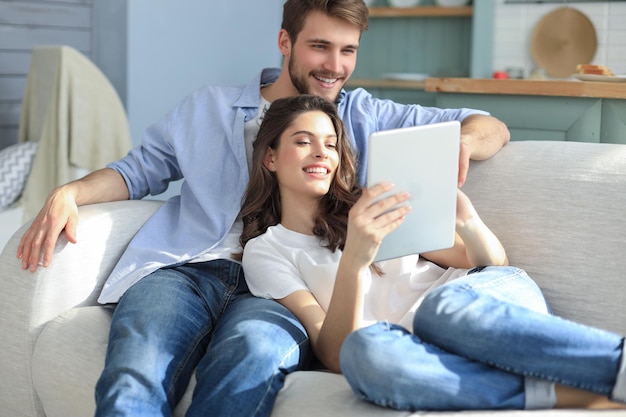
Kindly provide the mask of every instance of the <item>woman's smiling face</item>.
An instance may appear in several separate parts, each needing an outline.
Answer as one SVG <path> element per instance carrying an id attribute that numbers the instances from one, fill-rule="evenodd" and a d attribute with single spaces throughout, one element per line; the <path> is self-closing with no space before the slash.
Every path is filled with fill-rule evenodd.
<path id="1" fill-rule="evenodd" d="M 328 193 L 332 181 L 338 166 L 339 158 L 337 147 L 337 134 L 330 118 L 324 113 L 320 111 L 311 111 L 299 115 L 281 135 L 277 148 L 267 150 L 264 160 L 265 166 L 276 174 L 282 200 L 292 197 L 299 200 L 303 197 L 312 198 L 316 200 Z"/>

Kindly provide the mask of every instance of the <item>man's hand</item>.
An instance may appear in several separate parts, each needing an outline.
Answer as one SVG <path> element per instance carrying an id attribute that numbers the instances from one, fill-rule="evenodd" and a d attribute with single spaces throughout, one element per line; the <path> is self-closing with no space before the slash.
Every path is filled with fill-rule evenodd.
<path id="1" fill-rule="evenodd" d="M 43 207 L 25 233 L 20 241 L 17 252 L 17 258 L 22 260 L 22 268 L 34 272 L 39 265 L 40 257 L 42 267 L 47 267 L 51 260 L 56 243 L 61 232 L 65 229 L 65 236 L 70 243 L 76 243 L 76 229 L 78 217 L 78 210 L 74 195 L 65 188 L 61 187 L 53 191 L 48 197 Z"/>
<path id="2" fill-rule="evenodd" d="M 89 174 L 83 178 L 59 187 L 52 191 L 41 210 L 23 236 L 19 244 L 17 252 L 17 258 L 22 260 L 22 269 L 35 272 L 41 261 L 41 266 L 47 267 L 50 263 L 59 236 L 63 230 L 67 239 L 71 243 L 76 243 L 76 231 L 78 220 L 78 206 L 88 204 L 111 201 L 125 200 L 129 198 L 129 192 L 123 177 L 117 172 L 109 168 L 103 168 Z"/>
<path id="3" fill-rule="evenodd" d="M 461 142 L 459 164 L 459 173 L 458 186 L 462 187 L 466 180 L 470 160 L 480 160 L 489 158 L 498 152 L 510 139 L 510 133 L 506 125 L 499 120 L 491 116 L 481 115 L 472 115 L 465 118 L 461 124 Z"/>

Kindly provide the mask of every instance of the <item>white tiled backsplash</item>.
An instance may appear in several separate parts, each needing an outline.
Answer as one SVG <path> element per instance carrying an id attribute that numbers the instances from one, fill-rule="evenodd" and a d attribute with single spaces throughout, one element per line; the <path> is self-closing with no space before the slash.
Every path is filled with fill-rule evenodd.
<path id="1" fill-rule="evenodd" d="M 531 38 L 535 26 L 544 15 L 557 8 L 567 6 L 575 8 L 587 15 L 595 27 L 598 44 L 596 54 L 591 63 L 608 66 L 615 74 L 626 74 L 626 1 L 595 2 L 577 3 L 539 3 L 505 4 L 503 0 L 496 0 L 494 31 L 493 70 L 506 70 L 510 68 L 522 68 L 527 78 L 536 67 L 531 54 Z"/>

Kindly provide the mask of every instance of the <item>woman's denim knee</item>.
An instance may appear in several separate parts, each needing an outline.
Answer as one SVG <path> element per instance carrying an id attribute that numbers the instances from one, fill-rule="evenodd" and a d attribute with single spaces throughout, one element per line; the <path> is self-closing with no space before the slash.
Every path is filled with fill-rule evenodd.
<path id="1" fill-rule="evenodd" d="M 541 291 L 535 282 L 521 269 L 514 267 L 487 267 L 439 287 L 427 295 L 416 312 L 413 323 L 415 333 L 420 335 L 422 330 L 429 329 L 434 332 L 441 331 L 442 326 L 447 326 L 458 320 L 462 314 L 464 320 L 480 319 L 490 307 L 503 303 L 508 303 L 524 307 L 537 312 L 548 313 L 549 309 Z M 477 304 L 476 308 L 471 306 Z"/>
<path id="2" fill-rule="evenodd" d="M 362 368 L 364 363 L 371 364 L 371 355 L 369 354 L 369 350 L 373 345 L 370 331 L 367 328 L 354 331 L 346 338 L 342 345 L 340 352 L 340 359 L 341 369 L 344 375 L 352 375 L 359 372 Z M 379 324 L 373 325 L 378 326 Z"/>
<path id="3" fill-rule="evenodd" d="M 388 330 L 390 326 L 387 322 L 380 322 L 353 332 L 348 336 L 342 345 L 340 352 L 340 363 L 342 372 L 357 395 L 361 396 L 362 398 L 366 397 L 365 392 L 371 388 L 371 381 L 378 378 L 372 378 L 372 374 L 378 374 L 382 376 L 391 374 L 389 369 L 383 365 L 385 356 L 384 351 L 381 355 L 380 343 L 379 345 L 381 331 Z"/>
<path id="4" fill-rule="evenodd" d="M 400 339 L 413 336 L 403 327 L 385 322 L 380 322 L 367 327 L 357 330 L 349 335 L 343 343 L 340 353 L 340 360 L 342 372 L 355 394 L 359 397 L 383 406 L 391 406 L 398 409 L 406 409 L 406 405 L 396 399 L 394 387 L 406 381 L 406 373 L 407 365 L 398 354 L 398 347 L 402 352 L 404 348 L 396 342 Z M 409 377 L 416 387 L 420 381 Z"/>
<path id="5" fill-rule="evenodd" d="M 448 324 L 449 317 L 453 315 L 461 308 L 471 303 L 475 298 L 474 294 L 460 289 L 458 285 L 445 285 L 434 290 L 427 295 L 422 302 L 416 312 L 413 321 L 413 329 L 414 333 L 419 334 L 423 331 L 435 333 Z"/>

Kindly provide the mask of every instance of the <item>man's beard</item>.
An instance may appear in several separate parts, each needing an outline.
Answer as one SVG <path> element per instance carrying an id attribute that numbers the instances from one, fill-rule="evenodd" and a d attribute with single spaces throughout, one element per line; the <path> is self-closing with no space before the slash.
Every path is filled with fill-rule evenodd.
<path id="1" fill-rule="evenodd" d="M 306 94 L 317 95 L 329 100 L 334 103 L 338 100 L 338 94 L 333 97 L 329 97 L 325 95 L 316 94 L 315 92 L 311 91 L 310 85 L 307 82 L 307 77 L 300 77 L 296 68 L 294 56 L 292 55 L 289 60 L 288 67 L 290 79 L 294 87 L 299 94 Z"/>

